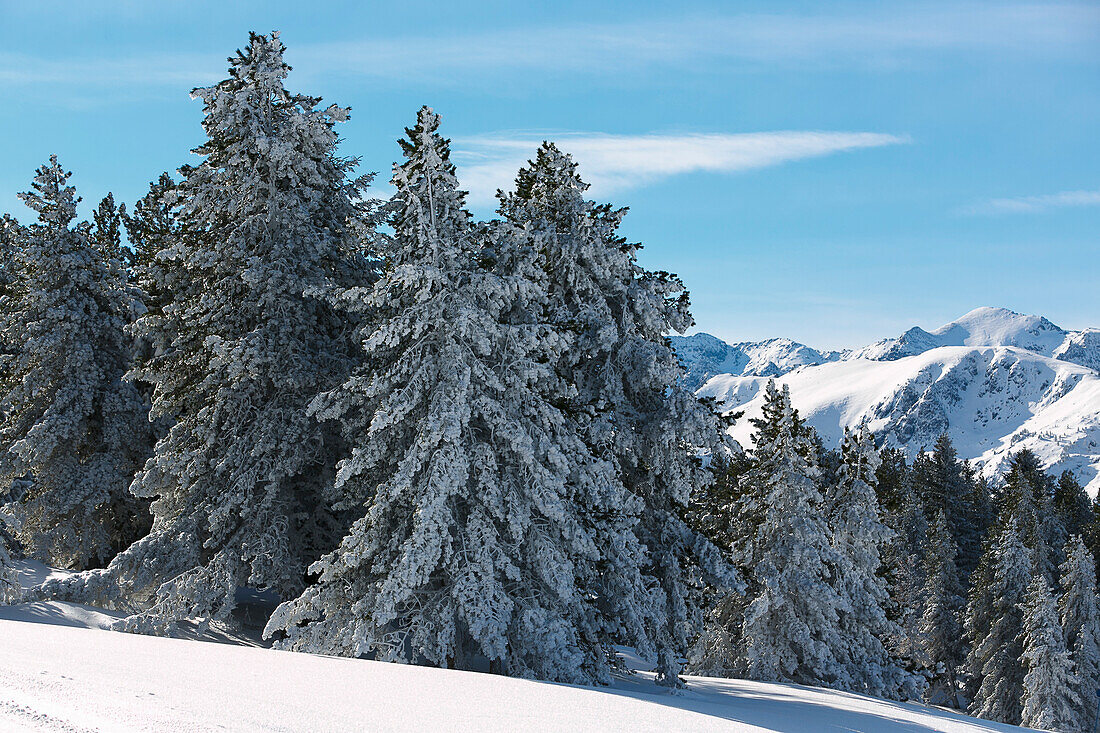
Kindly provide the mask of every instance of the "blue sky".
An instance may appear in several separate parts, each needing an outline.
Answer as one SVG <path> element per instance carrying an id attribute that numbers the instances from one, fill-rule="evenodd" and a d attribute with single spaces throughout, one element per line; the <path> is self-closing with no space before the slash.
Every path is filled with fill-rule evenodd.
<path id="1" fill-rule="evenodd" d="M 132 202 L 159 173 L 194 159 L 187 151 L 201 141 L 200 106 L 187 92 L 224 77 L 225 58 L 246 41 L 248 31 L 281 30 L 293 71 L 288 86 L 353 108 L 341 149 L 387 180 L 402 129 L 423 103 L 440 111 L 477 215 L 490 216 L 494 187 L 508 185 L 517 167 L 544 136 L 575 153 L 595 197 L 631 207 L 624 233 L 644 243 L 643 264 L 680 273 L 690 289 L 699 328 L 732 341 L 787 336 L 823 348 L 859 345 L 918 324 L 931 328 L 984 304 L 1044 315 L 1065 327 L 1100 326 L 1100 4 L 1086 3 L 817 3 L 404 2 L 395 4 L 345 2 L 0 2 L 0 209 L 28 218 L 16 197 L 48 154 L 58 153 L 89 207 L 109 190 Z"/>

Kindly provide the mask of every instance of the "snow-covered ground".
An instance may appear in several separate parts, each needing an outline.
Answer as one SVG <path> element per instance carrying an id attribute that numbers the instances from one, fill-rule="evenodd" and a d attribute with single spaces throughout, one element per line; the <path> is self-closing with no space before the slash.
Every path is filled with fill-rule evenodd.
<path id="1" fill-rule="evenodd" d="M 0 732 L 65 733 L 155 731 L 186 733 L 193 731 L 570 731 L 691 732 L 726 731 L 916 733 L 1020 730 L 921 705 L 897 703 L 816 688 L 690 676 L 687 691 L 674 695 L 655 687 L 646 671 L 616 680 L 611 688 L 592 689 L 472 673 L 277 651 L 245 645 L 248 639 L 214 634 L 206 638 L 229 643 L 141 636 L 102 630 L 117 614 L 69 603 L 30 603 L 0 608 Z M 30 563 L 24 565 L 23 581 L 30 584 L 55 571 Z M 644 669 L 641 661 L 626 657 L 631 666 Z"/>
<path id="2" fill-rule="evenodd" d="M 892 703 L 859 696 L 797 686 L 689 677 L 689 690 L 678 696 L 659 691 L 646 679 L 622 680 L 612 689 L 589 689 L 480 674 L 319 656 L 239 646 L 3 620 L 0 631 L 0 730 L 9 731 L 291 731 L 742 731 L 953 731 L 1018 730 L 918 705 Z"/>

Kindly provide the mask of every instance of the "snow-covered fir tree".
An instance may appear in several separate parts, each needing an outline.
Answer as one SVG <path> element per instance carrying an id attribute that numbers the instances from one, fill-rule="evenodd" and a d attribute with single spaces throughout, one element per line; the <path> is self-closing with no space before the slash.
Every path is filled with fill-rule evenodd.
<path id="1" fill-rule="evenodd" d="M 965 707 L 964 692 L 959 676 L 965 657 L 961 618 L 965 603 L 963 587 L 959 580 L 956 564 L 956 546 L 944 513 L 941 509 L 935 517 L 929 530 L 927 558 L 927 579 L 923 592 L 924 609 L 919 629 L 921 643 L 931 667 L 927 699 L 932 704 L 961 708 Z"/>
<path id="2" fill-rule="evenodd" d="M 1066 646 L 1059 620 L 1055 600 L 1044 576 L 1039 574 L 1031 581 L 1025 602 L 1022 636 L 1022 655 L 1026 673 L 1024 678 L 1021 723 L 1025 727 L 1070 733 L 1083 729 L 1081 717 L 1082 700 L 1079 696 L 1073 662 Z"/>
<path id="3" fill-rule="evenodd" d="M 838 556 L 838 563 L 833 572 L 833 584 L 843 601 L 839 622 L 843 647 L 834 650 L 843 671 L 836 683 L 838 687 L 875 696 L 906 699 L 920 697 L 922 680 L 910 674 L 889 654 L 886 644 L 901 632 L 885 615 L 889 597 L 885 578 L 879 574 L 882 564 L 882 550 L 893 534 L 882 520 L 875 487 L 880 458 L 872 437 L 864 424 L 854 431 L 846 430 L 841 448 L 841 462 L 836 483 L 829 486 L 826 495 L 826 508 L 833 546 Z"/>
<path id="4" fill-rule="evenodd" d="M 757 523 L 750 540 L 740 550 L 739 564 L 746 569 L 747 593 L 744 603 L 730 603 L 737 612 L 713 616 L 693 654 L 692 669 L 702 674 L 747 676 L 752 679 L 828 686 L 843 685 L 847 671 L 838 657 L 846 648 L 839 616 L 852 610 L 832 585 L 833 571 L 842 561 L 832 542 L 825 515 L 825 502 L 815 481 L 818 473 L 811 444 L 794 411 L 786 385 L 780 392 L 770 380 L 766 388 L 766 415 L 754 436 L 753 467 L 745 475 L 740 511 Z"/>
<path id="5" fill-rule="evenodd" d="M 650 633 L 658 646 L 657 673 L 661 684 L 679 685 L 679 659 L 701 626 L 704 584 L 725 589 L 737 589 L 738 583 L 715 546 L 683 520 L 694 491 L 706 486 L 713 478 L 698 456 L 726 451 L 719 415 L 680 385 L 683 370 L 666 336 L 692 326 L 687 294 L 680 280 L 670 273 L 646 271 L 637 263 L 638 244 L 629 243 L 617 232 L 626 210 L 585 200 L 586 185 L 578 174 L 576 163 L 551 143 L 543 143 L 533 161 L 519 172 L 514 193 L 499 194 L 501 215 L 512 224 L 542 233 L 549 322 L 562 332 L 575 334 L 571 349 L 562 352 L 555 366 L 569 393 L 561 396 L 595 454 L 614 463 L 621 481 L 643 504 L 636 536 L 647 549 L 645 573 L 661 593 L 660 606 L 650 618 Z"/>
<path id="6" fill-rule="evenodd" d="M 1024 544 L 1018 532 L 1016 520 L 1012 518 L 987 553 L 989 571 L 988 580 L 981 576 L 972 590 L 967 612 L 966 632 L 971 645 L 967 660 L 967 668 L 977 683 L 974 696 L 969 705 L 969 712 L 978 717 L 1011 724 L 1020 724 L 1025 671 L 1022 656 L 1023 607 L 1028 586 L 1033 570 L 1032 553 Z M 984 576 L 980 566 L 977 575 Z"/>
<path id="7" fill-rule="evenodd" d="M 337 550 L 311 566 L 319 581 L 274 613 L 265 633 L 278 636 L 281 648 L 473 669 L 481 666 L 510 675 L 582 683 L 609 680 L 606 610 L 615 613 L 632 638 L 646 644 L 641 622 L 651 605 L 638 565 L 644 554 L 631 533 L 640 505 L 617 482 L 613 465 L 592 456 L 576 427 L 548 398 L 554 394 L 552 360 L 568 344 L 538 318 L 546 297 L 530 267 L 538 261 L 516 255 L 522 245 L 507 239 L 527 236 L 506 226 L 490 232 L 471 223 L 436 113 L 425 106 L 401 143 L 406 160 L 394 170 L 393 235 L 385 254 L 390 267 L 369 294 L 349 290 L 344 299 L 364 297 L 380 317 L 361 331 L 365 367 L 341 387 L 318 398 L 312 409 L 322 417 L 341 421 L 352 452 L 340 465 L 337 484 L 344 503 L 366 509 Z M 602 565 L 627 597 L 592 597 L 592 591 L 607 592 Z M 487 267 L 502 257 L 511 259 L 507 266 Z"/>
<path id="8" fill-rule="evenodd" d="M 79 199 L 55 156 L 38 170 L 31 190 L 20 197 L 39 217 L 24 233 L 15 256 L 16 277 L 0 306 L 0 336 L 10 352 L 3 356 L 4 389 L 0 395 L 0 483 L 7 488 L 15 479 L 30 478 L 28 487 L 11 507 L 20 543 L 28 555 L 57 566 L 78 569 L 104 564 L 147 529 L 146 508 L 127 491 L 135 472 L 146 458 L 148 422 L 146 408 L 135 389 L 121 380 L 131 358 L 125 332 L 130 306 L 122 264 L 89 241 L 87 225 L 73 225 Z"/>
<path id="9" fill-rule="evenodd" d="M 1081 703 L 1081 730 L 1092 731 L 1096 724 L 1096 707 L 1094 703 L 1096 692 L 1100 687 L 1100 609 L 1098 603 L 1094 559 L 1080 537 L 1075 535 L 1070 540 L 1065 552 L 1067 558 L 1061 569 L 1061 586 L 1062 592 L 1059 602 L 1061 624 L 1066 646 L 1073 659 L 1076 677 L 1076 690 Z"/>
<path id="10" fill-rule="evenodd" d="M 203 102 L 206 142 L 195 150 L 204 162 L 182 170 L 183 179 L 171 194 L 178 203 L 179 231 L 147 243 L 138 281 L 155 285 L 161 304 L 148 310 L 135 324 L 135 335 L 156 347 L 131 375 L 153 386 L 153 416 L 174 422 L 132 487 L 137 495 L 153 499 L 153 531 L 117 557 L 106 571 L 44 585 L 44 593 L 105 601 L 120 595 L 145 606 L 121 626 L 156 633 L 185 617 L 225 618 L 233 608 L 238 586 L 272 589 L 291 598 L 303 589 L 306 565 L 336 545 L 344 527 L 325 499 L 341 446 L 337 429 L 319 425 L 306 409 L 315 395 L 342 382 L 351 368 L 354 345 L 347 316 L 336 312 L 325 297 L 332 288 L 353 283 L 360 275 L 347 232 L 357 212 L 353 202 L 365 181 L 348 178 L 355 161 L 337 156 L 336 124 L 348 119 L 348 110 L 335 105 L 320 107 L 318 98 L 289 92 L 283 84 L 289 70 L 278 35 L 251 35 L 247 47 L 230 59 L 229 79 L 192 93 Z"/>

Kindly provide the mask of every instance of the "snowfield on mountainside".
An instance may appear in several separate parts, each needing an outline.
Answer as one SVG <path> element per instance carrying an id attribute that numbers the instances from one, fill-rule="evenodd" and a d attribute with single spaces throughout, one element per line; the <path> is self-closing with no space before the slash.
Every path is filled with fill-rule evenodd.
<path id="1" fill-rule="evenodd" d="M 1042 317 L 1020 315 L 1004 309 L 982 308 L 931 332 L 915 327 L 901 336 L 848 352 L 820 352 L 795 343 L 785 354 L 818 354 L 822 359 L 776 359 L 768 369 L 722 373 L 717 370 L 737 362 L 730 350 L 747 351 L 743 345 L 722 350 L 708 334 L 673 340 L 690 373 L 707 379 L 696 386 L 699 394 L 717 399 L 724 409 L 745 414 L 730 431 L 745 448 L 751 447 L 751 418 L 759 416 L 763 386 L 771 376 L 789 385 L 794 408 L 832 445 L 837 445 L 844 429 L 866 420 L 871 430 L 912 454 L 931 446 L 940 434 L 947 432 L 962 457 L 976 462 L 985 476 L 994 477 L 1004 470 L 1006 460 L 1019 449 L 1032 449 L 1050 472 L 1070 471 L 1095 495 L 1100 487 L 1100 330 L 1065 331 Z"/>

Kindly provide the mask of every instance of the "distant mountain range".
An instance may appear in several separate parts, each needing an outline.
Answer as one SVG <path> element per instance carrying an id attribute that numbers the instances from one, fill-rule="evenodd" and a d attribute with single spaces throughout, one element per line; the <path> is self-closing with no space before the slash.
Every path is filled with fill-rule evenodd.
<path id="1" fill-rule="evenodd" d="M 701 395 L 715 397 L 726 409 L 746 411 L 730 432 L 744 447 L 752 447 L 750 418 L 760 414 L 763 386 L 770 377 L 790 386 L 793 404 L 826 441 L 838 442 L 845 427 L 864 421 L 888 442 L 913 454 L 931 446 L 940 433 L 948 432 L 961 456 L 974 462 L 987 476 L 999 475 L 1009 457 L 1020 448 L 1031 448 L 1050 471 L 1071 470 L 1093 495 L 1100 491 L 1100 330 L 1066 331 L 1042 317 L 1018 314 L 1002 308 L 980 308 L 931 332 L 915 327 L 898 336 L 850 351 L 822 351 L 785 339 L 729 344 L 707 334 L 673 338 L 673 343 L 687 370 L 688 384 Z"/>

